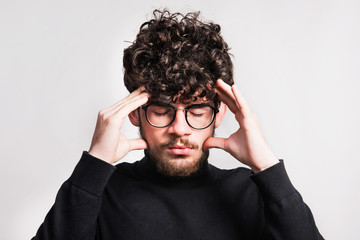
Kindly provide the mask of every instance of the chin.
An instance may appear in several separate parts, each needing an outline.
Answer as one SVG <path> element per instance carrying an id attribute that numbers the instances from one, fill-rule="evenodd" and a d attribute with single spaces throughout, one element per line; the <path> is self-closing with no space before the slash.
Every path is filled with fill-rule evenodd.
<path id="1" fill-rule="evenodd" d="M 197 163 L 200 160 L 194 160 L 194 159 L 182 156 L 180 156 L 170 160 L 168 162 L 169 166 L 170 165 L 175 169 L 180 169 L 178 170 L 185 169 L 189 169 L 194 168 Z"/>
<path id="2" fill-rule="evenodd" d="M 157 156 L 150 153 L 151 158 L 155 164 L 158 172 L 166 176 L 177 177 L 186 177 L 191 175 L 199 171 L 207 160 L 208 156 L 208 151 L 202 153 L 199 157 L 195 157 L 183 155 L 169 156 Z"/>

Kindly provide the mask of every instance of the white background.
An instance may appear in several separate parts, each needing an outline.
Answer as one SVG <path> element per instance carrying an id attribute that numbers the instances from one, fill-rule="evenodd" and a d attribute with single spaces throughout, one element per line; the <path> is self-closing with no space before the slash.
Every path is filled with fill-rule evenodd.
<path id="1" fill-rule="evenodd" d="M 200 10 L 204 19 L 211 19 L 221 25 L 224 38 L 231 45 L 235 69 L 235 81 L 258 116 L 265 135 L 271 147 L 279 158 L 283 158 L 292 181 L 312 210 L 318 227 L 326 239 L 360 239 L 358 227 L 360 220 L 359 156 L 360 120 L 359 108 L 360 26 L 360 2 L 356 0 L 316 0 L 190 1 L 186 0 L 176 1 L 51 1 L 1 0 L 0 5 L 0 113 L 0 186 L 1 192 L 0 217 L 1 239 L 29 239 L 34 235 L 54 201 L 58 189 L 69 176 L 84 150 L 88 150 L 96 120 L 97 112 L 127 95 L 127 91 L 123 85 L 122 52 L 134 39 L 140 25 L 150 17 L 153 9 L 167 7 L 173 11 L 189 11 Z M 219 150 L 213 150 L 210 161 L 219 167 L 228 168 L 239 166 L 236 160 Z M 218 132 L 217 136 L 228 136 L 237 126 L 229 112 L 224 123 Z M 130 137 L 138 137 L 137 129 L 127 122 L 123 132 Z M 142 157 L 142 151 L 130 153 L 125 161 L 133 161 Z"/>

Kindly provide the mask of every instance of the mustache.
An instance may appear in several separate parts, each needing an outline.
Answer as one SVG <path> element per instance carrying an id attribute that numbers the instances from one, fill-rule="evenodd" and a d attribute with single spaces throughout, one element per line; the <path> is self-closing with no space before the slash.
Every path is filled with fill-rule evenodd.
<path id="1" fill-rule="evenodd" d="M 185 146 L 190 148 L 197 149 L 199 148 L 199 145 L 195 143 L 191 142 L 187 139 L 178 138 L 174 138 L 167 142 L 161 144 L 161 148 L 168 148 L 176 144 L 180 143 Z"/>

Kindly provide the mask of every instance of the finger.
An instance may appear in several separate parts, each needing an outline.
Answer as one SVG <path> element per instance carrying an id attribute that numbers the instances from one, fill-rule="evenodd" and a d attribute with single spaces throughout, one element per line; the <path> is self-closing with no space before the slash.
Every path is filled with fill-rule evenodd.
<path id="1" fill-rule="evenodd" d="M 249 111 L 250 113 L 250 108 L 246 100 L 243 96 L 238 89 L 236 85 L 233 85 L 232 88 L 231 87 L 233 93 L 236 100 L 236 102 L 244 116 L 248 115 Z"/>
<path id="2" fill-rule="evenodd" d="M 235 98 L 232 92 L 231 88 L 232 87 L 223 81 L 224 80 L 218 79 L 216 83 L 216 90 L 217 90 L 226 95 L 231 99 L 233 99 L 235 102 Z"/>
<path id="3" fill-rule="evenodd" d="M 141 98 L 146 97 L 148 100 L 150 97 L 151 96 L 147 93 L 144 92 L 138 95 L 135 95 L 130 98 L 129 98 L 125 101 L 123 101 L 109 110 L 107 113 L 109 115 L 115 114 L 117 112 L 126 106 L 135 101 L 136 101 Z M 146 103 L 145 101 L 144 105 Z"/>
<path id="4" fill-rule="evenodd" d="M 132 139 L 128 140 L 130 141 L 130 151 L 134 150 L 138 150 L 145 149 L 147 148 L 147 144 L 145 140 L 140 138 L 136 139 Z"/>
<path id="5" fill-rule="evenodd" d="M 112 110 L 105 111 L 107 110 L 101 110 L 98 115 L 98 119 L 100 119 L 100 122 L 107 120 L 113 119 L 112 122 L 116 122 L 121 123 L 124 118 L 127 117 L 130 112 L 136 109 L 140 106 L 144 104 L 148 101 L 149 97 L 148 95 L 144 93 L 137 96 L 133 98 L 127 102 L 123 104 L 118 106 Z"/>
<path id="6" fill-rule="evenodd" d="M 247 102 L 243 96 L 240 92 L 235 84 L 231 86 L 227 84 L 223 81 L 220 78 L 217 82 L 218 88 L 218 93 L 220 98 L 221 96 L 224 100 L 224 104 L 225 103 L 228 105 L 230 110 L 235 113 L 235 109 L 239 109 L 243 117 L 249 116 L 249 112 L 250 114 L 251 112 L 250 108 Z"/>
<path id="7" fill-rule="evenodd" d="M 219 96 L 220 100 L 221 100 L 226 104 L 228 105 L 230 110 L 234 113 L 236 113 L 238 110 L 239 106 L 237 105 L 235 97 L 232 91 L 232 87 L 223 81 L 224 80 L 219 79 L 218 81 L 217 79 L 217 86 L 215 89 L 216 92 Z"/>
<path id="8" fill-rule="evenodd" d="M 144 90 L 144 88 L 138 88 L 123 99 L 119 101 L 113 105 L 109 108 L 110 111 L 116 109 L 120 108 L 123 105 L 127 102 L 136 97 L 140 95 L 150 95 L 142 90 Z"/>
<path id="9" fill-rule="evenodd" d="M 113 113 L 113 116 L 118 119 L 123 118 L 128 116 L 130 112 L 131 112 L 138 108 L 147 102 L 149 98 L 145 95 L 140 95 L 135 97 L 129 102 L 128 102 L 125 104 L 119 109 L 117 109 L 117 111 Z"/>
<path id="10" fill-rule="evenodd" d="M 142 94 L 149 95 L 149 94 L 144 92 L 145 88 L 146 87 L 142 87 L 144 86 L 140 87 L 134 91 L 132 92 L 124 98 L 117 102 L 107 109 L 106 110 L 107 112 L 111 112 L 115 109 L 121 108 L 121 106 L 135 97 L 140 95 Z"/>
<path id="11" fill-rule="evenodd" d="M 222 92 L 218 91 L 216 91 L 218 95 L 220 100 L 225 103 L 234 114 L 236 114 L 239 110 L 237 105 L 234 99 L 230 97 L 226 94 Z"/>
<path id="12" fill-rule="evenodd" d="M 206 139 L 203 145 L 203 149 L 206 150 L 210 148 L 216 148 L 225 149 L 225 138 L 213 137 L 208 137 L 210 138 Z"/>

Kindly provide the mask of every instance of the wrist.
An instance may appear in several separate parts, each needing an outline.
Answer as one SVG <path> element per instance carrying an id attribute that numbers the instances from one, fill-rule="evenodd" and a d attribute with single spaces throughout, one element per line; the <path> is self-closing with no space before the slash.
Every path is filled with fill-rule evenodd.
<path id="1" fill-rule="evenodd" d="M 102 153 L 97 151 L 94 149 L 90 149 L 88 152 L 88 154 L 100 160 L 101 160 L 110 164 L 112 164 L 112 158 L 106 155 L 107 154 L 102 154 Z"/>
<path id="2" fill-rule="evenodd" d="M 276 158 L 276 156 L 272 156 L 272 157 L 264 159 L 263 159 L 260 161 L 254 161 L 252 166 L 250 166 L 252 170 L 255 174 L 259 172 L 263 171 L 271 167 L 280 162 L 279 159 Z"/>

